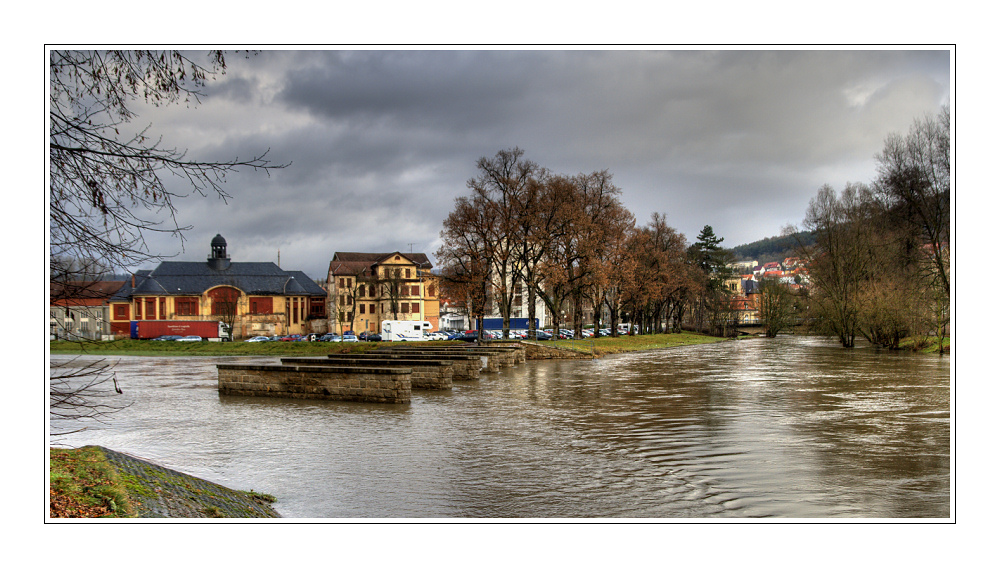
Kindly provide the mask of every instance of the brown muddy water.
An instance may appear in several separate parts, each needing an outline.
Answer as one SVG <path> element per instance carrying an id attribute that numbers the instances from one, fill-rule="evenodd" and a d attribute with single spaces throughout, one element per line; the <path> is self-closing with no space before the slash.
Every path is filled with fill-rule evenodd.
<path id="1" fill-rule="evenodd" d="M 218 395 L 215 364 L 237 360 L 277 362 L 277 358 L 196 357 L 115 357 L 122 402 L 132 404 L 103 424 L 91 424 L 85 432 L 51 438 L 62 445 L 98 444 L 236 489 L 268 493 L 278 497 L 274 507 L 284 517 L 318 519 L 369 518 L 865 518 L 948 518 L 952 514 L 950 357 L 885 352 L 866 347 L 846 351 L 830 340 L 807 337 L 785 337 L 774 340 L 749 340 L 620 355 L 593 361 L 536 361 L 457 384 L 451 392 L 415 391 L 409 406 L 251 398 Z M 53 355 L 52 364 L 73 360 L 71 356 Z"/>

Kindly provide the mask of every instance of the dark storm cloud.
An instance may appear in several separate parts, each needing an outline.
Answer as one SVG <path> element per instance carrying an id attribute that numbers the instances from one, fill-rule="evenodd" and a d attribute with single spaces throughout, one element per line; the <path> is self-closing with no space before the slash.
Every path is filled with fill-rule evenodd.
<path id="1" fill-rule="evenodd" d="M 198 259 L 214 234 L 221 231 L 244 260 L 282 258 L 282 265 L 321 278 L 336 250 L 435 252 L 441 224 L 475 172 L 475 159 L 518 145 L 527 157 L 556 172 L 571 174 L 608 168 L 623 191 L 623 202 L 643 224 L 653 212 L 667 213 L 668 221 L 691 239 L 708 223 L 732 246 L 773 235 L 785 224 L 800 222 L 809 199 L 824 182 L 838 187 L 849 181 L 869 181 L 875 170 L 872 157 L 890 131 L 905 131 L 914 119 L 950 101 L 948 51 L 852 50 L 808 51 L 425 51 L 265 51 L 253 58 L 229 58 L 227 74 L 209 82 L 199 108 L 152 109 L 147 117 L 171 144 L 191 149 L 191 156 L 249 157 L 270 149 L 269 159 L 292 166 L 267 175 L 249 172 L 228 175 L 227 189 L 234 197 L 228 206 L 213 198 L 178 202 L 180 223 L 194 225 L 186 253 Z"/>

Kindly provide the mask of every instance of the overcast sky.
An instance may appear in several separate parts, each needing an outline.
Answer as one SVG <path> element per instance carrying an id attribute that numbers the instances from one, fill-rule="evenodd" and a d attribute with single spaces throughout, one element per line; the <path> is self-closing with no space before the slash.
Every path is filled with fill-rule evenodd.
<path id="1" fill-rule="evenodd" d="M 249 59 L 230 53 L 227 73 L 209 82 L 200 105 L 144 110 L 136 122 L 163 136 L 164 146 L 188 148 L 191 158 L 246 158 L 268 150 L 271 162 L 292 164 L 269 175 L 247 172 L 228 176 L 229 204 L 214 198 L 192 197 L 177 201 L 179 223 L 192 226 L 182 252 L 176 240 L 149 240 L 154 252 L 186 260 L 204 260 L 216 232 L 226 237 L 233 261 L 278 261 L 284 269 L 305 271 L 311 278 L 322 278 L 335 251 L 384 252 L 409 251 L 435 254 L 442 224 L 457 197 L 468 194 L 466 181 L 477 174 L 475 160 L 517 145 L 526 157 L 557 173 L 572 174 L 608 169 L 640 225 L 658 211 L 691 242 L 707 224 L 732 247 L 779 234 L 785 224 L 800 225 L 809 200 L 825 182 L 840 190 L 846 182 L 870 181 L 876 172 L 873 157 L 890 131 L 906 132 L 913 120 L 950 103 L 950 51 L 828 49 L 820 50 L 697 50 L 264 51 Z"/>

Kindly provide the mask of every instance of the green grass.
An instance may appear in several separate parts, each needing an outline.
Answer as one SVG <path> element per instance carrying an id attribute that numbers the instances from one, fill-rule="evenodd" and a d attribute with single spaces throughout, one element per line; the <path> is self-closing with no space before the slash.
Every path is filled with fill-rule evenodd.
<path id="1" fill-rule="evenodd" d="M 182 342 L 139 340 L 117 340 L 105 342 L 79 342 L 57 341 L 50 342 L 50 353 L 65 353 L 103 355 L 180 356 L 276 356 L 321 355 L 331 353 L 360 353 L 377 347 L 379 343 L 283 342 L 259 342 L 249 343 L 240 341 L 232 342 Z"/>
<path id="2" fill-rule="evenodd" d="M 67 353 L 101 355 L 172 356 L 296 356 L 323 355 L 333 353 L 362 353 L 378 348 L 381 344 L 377 342 L 340 343 L 322 342 L 189 342 L 178 342 L 139 340 L 118 340 L 107 342 L 76 342 L 58 341 L 50 342 L 50 352 L 55 353 Z M 726 339 L 686 332 L 678 334 L 663 334 L 611 337 L 577 340 L 543 341 L 541 345 L 557 346 L 587 353 L 602 355 L 722 341 Z M 437 346 L 462 342 L 436 342 L 412 342 L 413 346 L 425 345 Z"/>
<path id="3" fill-rule="evenodd" d="M 939 353 L 938 337 L 919 336 L 917 337 L 911 337 L 901 340 L 900 345 L 900 349 L 905 350 L 910 350 L 930 354 L 935 354 Z M 950 337 L 947 336 L 943 338 L 944 352 L 950 354 Z"/>
<path id="4" fill-rule="evenodd" d="M 93 445 L 77 449 L 50 449 L 50 517 L 105 518 L 134 517 L 134 508 L 124 484 L 101 450 Z"/>
<path id="5" fill-rule="evenodd" d="M 538 342 L 540 345 L 566 348 L 586 353 L 593 353 L 598 356 L 647 350 L 726 341 L 727 339 L 699 334 L 686 332 L 677 334 L 659 334 L 612 337 L 603 337 L 591 339 L 547 341 Z"/>

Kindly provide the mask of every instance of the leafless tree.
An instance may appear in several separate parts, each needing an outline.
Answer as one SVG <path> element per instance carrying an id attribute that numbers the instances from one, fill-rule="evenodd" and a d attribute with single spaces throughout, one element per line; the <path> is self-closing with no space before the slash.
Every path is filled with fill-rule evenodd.
<path id="1" fill-rule="evenodd" d="M 166 146 L 149 125 L 137 127 L 132 122 L 138 115 L 136 105 L 196 104 L 207 79 L 226 70 L 225 55 L 220 51 L 209 52 L 206 64 L 197 63 L 194 56 L 178 51 L 54 50 L 49 53 L 50 96 L 48 100 L 49 140 L 50 279 L 52 283 L 80 280 L 60 268 L 61 259 L 102 259 L 111 269 L 128 268 L 162 257 L 147 247 L 146 236 L 163 232 L 183 239 L 186 228 L 176 217 L 175 199 L 190 195 L 214 195 L 226 201 L 229 197 L 222 187 L 226 174 L 243 168 L 265 172 L 288 165 L 275 165 L 266 160 L 267 151 L 253 158 L 222 161 L 206 161 L 188 157 L 185 151 Z M 92 400 L 97 414 L 103 416 L 105 407 L 96 394 L 108 381 L 107 368 L 97 365 L 80 370 L 54 363 L 51 368 L 54 400 L 67 400 L 78 406 Z M 67 377 L 80 378 L 83 371 L 93 378 L 74 396 L 57 389 Z M 186 191 L 164 183 L 164 179 L 177 177 L 185 182 Z"/>
<path id="2" fill-rule="evenodd" d="M 816 246 L 808 253 L 810 276 L 816 292 L 813 298 L 818 323 L 822 330 L 838 337 L 844 347 L 853 347 L 859 331 L 859 295 L 863 285 L 873 275 L 874 259 L 871 253 L 871 230 L 878 222 L 874 217 L 873 197 L 869 188 L 862 184 L 848 184 L 839 196 L 829 185 L 824 185 L 810 202 L 805 219 L 805 227 L 816 234 Z"/>
<path id="3" fill-rule="evenodd" d="M 779 333 L 789 328 L 792 324 L 792 315 L 793 301 L 792 294 L 787 286 L 772 278 L 764 278 L 758 283 L 759 289 L 759 307 L 760 321 L 766 337 L 773 338 Z"/>
<path id="4" fill-rule="evenodd" d="M 524 279 L 523 252 L 528 235 L 518 230 L 523 226 L 523 221 L 532 216 L 534 181 L 545 172 L 535 163 L 523 158 L 524 151 L 516 147 L 500 151 L 492 158 L 481 157 L 477 162 L 478 176 L 469 180 L 467 185 L 479 199 L 479 206 L 490 209 L 484 214 L 491 219 L 490 251 L 491 273 L 493 277 L 491 297 L 494 301 L 503 320 L 502 331 L 504 338 L 509 338 L 510 320 L 517 287 Z"/>
<path id="5" fill-rule="evenodd" d="M 77 358 L 59 366 L 60 372 L 51 377 L 49 388 L 50 433 L 55 436 L 61 436 L 85 430 L 87 426 L 80 426 L 81 422 L 91 420 L 103 423 L 113 414 L 129 406 L 115 397 L 122 393 L 113 370 L 114 365 L 101 360 L 79 364 Z"/>

